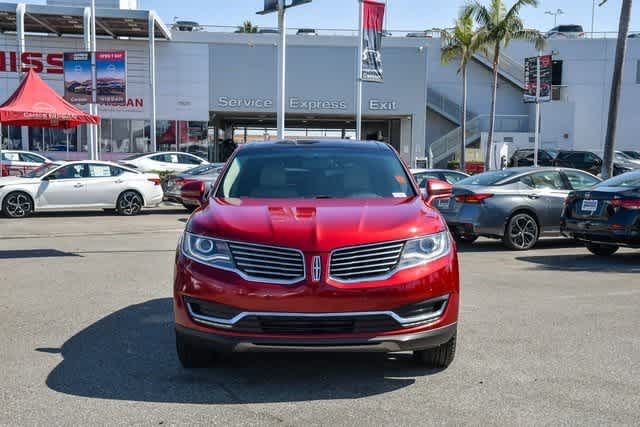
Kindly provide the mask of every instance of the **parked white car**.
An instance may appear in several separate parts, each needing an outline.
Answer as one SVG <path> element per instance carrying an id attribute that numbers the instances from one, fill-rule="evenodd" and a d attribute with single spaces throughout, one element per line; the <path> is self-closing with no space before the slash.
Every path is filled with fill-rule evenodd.
<path id="1" fill-rule="evenodd" d="M 45 163 L 51 163 L 51 160 L 41 155 L 27 151 L 15 150 L 2 150 L 0 174 L 0 176 L 16 175 L 19 176 L 23 175 L 39 167 Z"/>
<path id="2" fill-rule="evenodd" d="M 148 153 L 131 156 L 120 161 L 121 164 L 134 168 L 143 172 L 182 172 L 204 164 L 209 164 L 206 160 L 192 154 L 181 152 L 158 152 L 156 153 Z"/>
<path id="3" fill-rule="evenodd" d="M 572 39 L 583 38 L 585 37 L 585 33 L 582 26 L 578 25 L 558 25 L 550 30 L 546 33 L 547 38 L 557 38 Z"/>
<path id="4" fill-rule="evenodd" d="M 162 202 L 163 194 L 159 176 L 130 169 L 114 163 L 98 161 L 76 161 L 63 163 L 48 163 L 21 177 L 0 177 L 0 205 L 5 216 L 15 218 L 25 217 L 36 211 L 91 209 L 96 208 L 113 209 L 122 215 L 136 215 L 145 207 L 155 206 Z"/>

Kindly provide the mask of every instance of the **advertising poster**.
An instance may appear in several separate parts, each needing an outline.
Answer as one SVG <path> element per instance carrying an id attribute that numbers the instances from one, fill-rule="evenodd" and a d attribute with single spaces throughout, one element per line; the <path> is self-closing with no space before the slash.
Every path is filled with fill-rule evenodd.
<path id="1" fill-rule="evenodd" d="M 98 104 L 109 105 L 123 105 L 127 102 L 126 79 L 127 75 L 126 68 L 126 52 L 123 51 L 119 52 L 96 52 L 96 76 L 97 98 Z"/>
<path id="2" fill-rule="evenodd" d="M 552 56 L 550 55 L 539 56 L 540 68 L 540 93 L 539 102 L 547 102 L 551 101 L 552 80 Z M 537 57 L 525 58 L 525 74 L 524 103 L 536 103 L 537 71 L 538 64 Z"/>
<path id="3" fill-rule="evenodd" d="M 90 103 L 92 98 L 91 89 L 92 85 L 91 64 L 91 57 L 89 52 L 77 52 L 75 53 L 64 53 L 63 67 L 64 75 L 64 98 L 69 102 L 76 104 L 85 104 Z"/>
<path id="4" fill-rule="evenodd" d="M 362 36 L 363 40 L 362 65 L 362 80 L 365 81 L 383 83 L 383 73 L 381 51 L 382 37 L 385 7 L 385 3 L 369 0 L 363 0 L 363 21 Z"/>

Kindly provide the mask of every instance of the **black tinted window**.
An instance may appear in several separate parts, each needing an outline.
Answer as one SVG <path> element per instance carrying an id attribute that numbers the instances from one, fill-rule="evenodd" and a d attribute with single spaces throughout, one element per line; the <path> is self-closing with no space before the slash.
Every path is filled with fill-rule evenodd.
<path id="1" fill-rule="evenodd" d="M 252 150 L 240 151 L 230 165 L 219 187 L 218 197 L 227 198 L 386 198 L 415 196 L 415 192 L 400 161 L 391 151 L 366 150 L 350 148 L 294 147 L 284 148 L 274 147 L 267 150 Z"/>
<path id="2" fill-rule="evenodd" d="M 86 164 L 73 164 L 75 165 L 64 166 L 47 176 L 51 179 L 68 179 L 87 178 Z"/>
<path id="3" fill-rule="evenodd" d="M 179 163 L 184 164 L 189 164 L 198 165 L 202 162 L 201 161 L 194 157 L 187 155 L 183 154 L 179 154 L 181 155 L 178 155 L 179 161 Z"/>
<path id="4" fill-rule="evenodd" d="M 581 26 L 577 25 L 563 25 L 558 27 L 558 31 L 563 32 L 583 32 L 583 28 Z"/>

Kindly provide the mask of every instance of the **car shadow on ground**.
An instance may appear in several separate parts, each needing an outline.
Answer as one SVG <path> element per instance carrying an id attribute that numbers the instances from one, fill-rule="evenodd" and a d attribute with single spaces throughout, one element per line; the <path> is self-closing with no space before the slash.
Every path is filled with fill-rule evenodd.
<path id="1" fill-rule="evenodd" d="M 43 347 L 35 350 L 46 353 L 61 353 L 63 360 L 48 376 L 46 383 L 52 390 L 76 396 L 137 401 L 210 404 L 236 404 L 360 398 L 394 391 L 414 384 L 416 377 L 440 372 L 416 365 L 409 354 L 384 355 L 380 354 L 274 353 L 233 354 L 215 362 L 212 367 L 206 369 L 186 370 L 181 367 L 175 353 L 173 322 L 172 300 L 168 298 L 151 300 L 119 310 L 91 325 L 66 341 L 61 349 Z"/>
<path id="2" fill-rule="evenodd" d="M 125 217 L 118 215 L 115 211 L 109 210 L 82 210 L 78 211 L 65 211 L 43 212 L 36 212 L 32 214 L 32 218 L 64 218 L 87 217 Z M 183 208 L 154 208 L 144 209 L 138 216 L 155 215 L 188 215 L 188 212 Z"/>
<path id="3" fill-rule="evenodd" d="M 519 253 L 506 247 L 501 240 L 482 239 L 471 244 L 465 243 L 458 243 L 457 245 L 459 253 L 501 252 L 500 251 L 515 253 Z M 561 238 L 541 238 L 533 248 L 527 252 L 552 249 L 573 248 L 583 248 L 584 245 L 571 239 Z"/>
<path id="4" fill-rule="evenodd" d="M 636 273 L 640 273 L 640 251 L 618 253 L 609 257 L 602 257 L 590 254 L 586 249 L 582 249 L 574 254 L 566 255 L 532 256 L 524 256 L 516 257 L 517 260 L 534 264 L 536 269 L 555 271 L 584 272 Z"/>

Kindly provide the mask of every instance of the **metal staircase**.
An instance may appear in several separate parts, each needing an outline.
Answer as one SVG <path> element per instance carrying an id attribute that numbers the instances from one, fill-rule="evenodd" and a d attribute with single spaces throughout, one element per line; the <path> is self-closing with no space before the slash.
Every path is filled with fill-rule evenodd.
<path id="1" fill-rule="evenodd" d="M 430 87 L 427 88 L 427 107 L 436 112 L 448 120 L 457 125 L 461 125 L 460 120 L 462 113 L 462 106 L 449 98 Z M 467 108 L 467 121 L 478 115 Z"/>
<path id="2" fill-rule="evenodd" d="M 461 127 L 457 127 L 432 143 L 429 149 L 432 160 L 431 165 L 444 167 L 448 161 L 460 152 Z M 428 89 L 427 107 L 436 112 L 446 119 L 459 126 L 462 113 L 461 105 L 430 87 Z M 500 76 L 520 89 L 524 87 L 524 66 L 505 55 L 501 53 L 498 71 Z M 475 112 L 468 109 L 466 114 L 467 118 L 466 142 L 467 146 L 478 141 L 482 132 L 488 132 L 489 124 L 489 115 L 479 115 Z M 495 132 L 529 132 L 529 121 L 527 115 L 497 115 L 495 122 Z M 482 54 L 474 54 L 474 59 L 481 64 L 492 70 L 492 59 Z"/>
<path id="3" fill-rule="evenodd" d="M 460 153 L 461 127 L 458 127 L 433 142 L 430 146 L 433 167 L 446 167 L 446 162 Z M 495 119 L 495 132 L 529 132 L 529 118 L 525 115 L 497 115 Z M 466 138 L 466 146 L 476 142 L 480 139 L 482 132 L 488 132 L 490 115 L 479 115 L 467 121 Z"/>
<path id="4" fill-rule="evenodd" d="M 524 65 L 512 59 L 504 54 L 500 54 L 500 59 L 498 67 L 498 74 L 513 84 L 520 88 L 524 88 Z M 480 53 L 474 54 L 474 59 L 491 70 L 493 69 L 493 63 L 492 59 Z"/>

